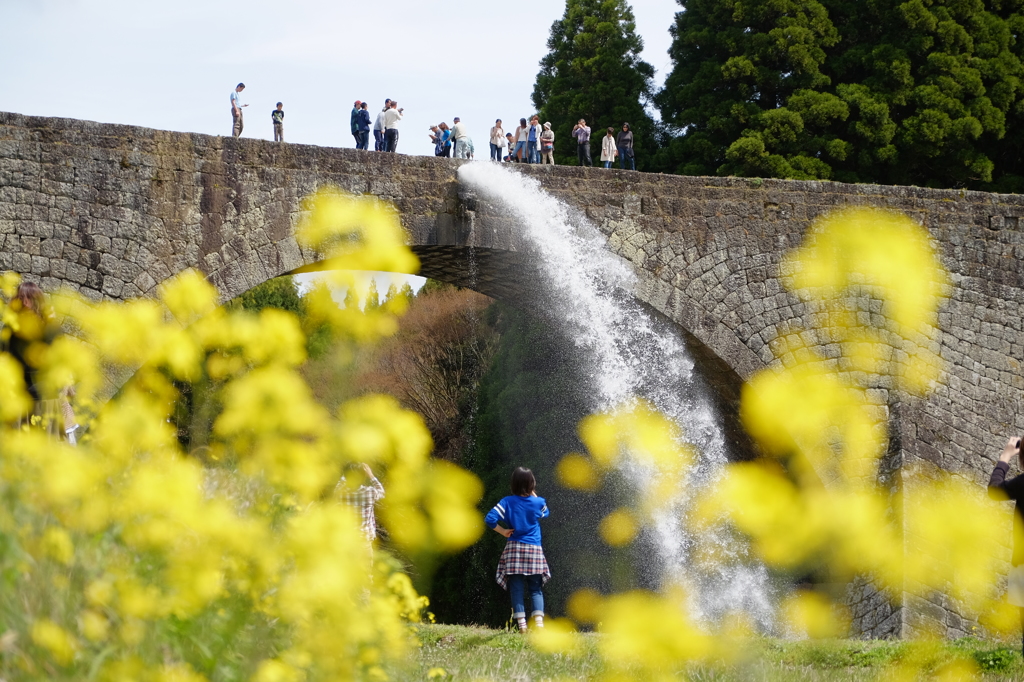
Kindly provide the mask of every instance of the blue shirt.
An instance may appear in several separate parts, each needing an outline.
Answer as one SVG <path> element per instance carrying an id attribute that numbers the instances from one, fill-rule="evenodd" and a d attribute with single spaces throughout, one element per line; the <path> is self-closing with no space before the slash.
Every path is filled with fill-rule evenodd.
<path id="1" fill-rule="evenodd" d="M 240 97 L 240 93 L 236 90 L 231 92 L 231 97 L 230 97 L 233 108 L 237 106 L 240 110 L 241 106 Z"/>
<path id="2" fill-rule="evenodd" d="M 496 527 L 499 521 L 504 521 L 506 525 L 514 530 L 512 535 L 507 539 L 526 544 L 541 545 L 541 533 L 539 520 L 550 515 L 544 498 L 536 496 L 523 497 L 519 496 L 507 496 L 498 502 L 488 513 L 485 518 L 485 522 L 490 529 Z"/>

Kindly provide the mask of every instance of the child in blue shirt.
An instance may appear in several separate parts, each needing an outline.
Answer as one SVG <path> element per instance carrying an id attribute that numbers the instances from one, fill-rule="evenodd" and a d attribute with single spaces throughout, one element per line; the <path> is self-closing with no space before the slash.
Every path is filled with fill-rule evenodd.
<path id="1" fill-rule="evenodd" d="M 485 524 L 508 539 L 497 566 L 496 580 L 501 587 L 509 591 L 513 609 L 513 615 L 521 632 L 527 632 L 524 594 L 529 591 L 533 609 L 531 613 L 537 627 L 543 627 L 543 597 L 542 588 L 551 575 L 541 544 L 541 535 L 539 520 L 550 515 L 545 500 L 537 495 L 535 477 L 530 469 L 519 467 L 513 471 L 511 482 L 512 495 L 501 499 L 485 516 Z M 498 523 L 503 521 L 505 528 Z"/>

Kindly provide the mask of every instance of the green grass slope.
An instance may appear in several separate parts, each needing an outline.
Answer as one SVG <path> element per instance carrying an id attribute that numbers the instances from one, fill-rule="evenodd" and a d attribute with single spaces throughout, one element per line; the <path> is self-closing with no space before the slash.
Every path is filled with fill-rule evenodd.
<path id="1" fill-rule="evenodd" d="M 1024 680 L 1024 663 L 1016 646 L 971 639 L 925 645 L 886 641 L 837 640 L 821 641 L 793 641 L 769 638 L 750 639 L 730 664 L 694 664 L 672 672 L 676 679 L 697 682 L 709 681 L 764 682 L 803 680 L 811 682 L 854 682 L 883 679 L 899 679 L 897 672 L 901 664 L 915 662 L 930 674 L 926 678 L 945 679 L 943 668 L 956 661 L 969 662 L 984 680 Z M 474 627 L 439 625 L 419 626 L 417 633 L 422 645 L 416 658 L 403 669 L 391 671 L 393 679 L 403 680 L 525 682 L 549 680 L 597 680 L 605 670 L 598 654 L 600 635 L 584 635 L 584 651 L 575 657 L 558 654 L 544 654 L 533 648 L 528 638 L 514 632 Z"/>

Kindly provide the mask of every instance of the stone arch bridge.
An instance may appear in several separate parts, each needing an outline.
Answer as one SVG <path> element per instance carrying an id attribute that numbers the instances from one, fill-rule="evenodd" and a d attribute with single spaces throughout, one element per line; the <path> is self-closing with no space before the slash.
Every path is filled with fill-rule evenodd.
<path id="1" fill-rule="evenodd" d="M 792 360 L 793 342 L 809 343 L 827 357 L 837 356 L 828 331 L 810 333 L 813 312 L 780 285 L 779 264 L 784 254 L 799 243 L 812 219 L 840 207 L 865 205 L 901 210 L 925 226 L 937 242 L 953 281 L 940 316 L 939 334 L 928 345 L 946 361 L 947 381 L 926 400 L 900 395 L 882 378 L 860 377 L 876 404 L 890 416 L 891 444 L 885 476 L 895 492 L 908 464 L 935 466 L 984 482 L 1004 436 L 1024 432 L 1024 336 L 1023 197 L 948 190 L 829 183 L 671 176 L 599 169 L 530 166 L 515 169 L 538 178 L 545 189 L 586 213 L 607 236 L 609 248 L 631 263 L 639 279 L 638 298 L 678 325 L 718 391 L 724 411 L 734 417 L 739 384 L 758 370 Z M 315 267 L 317 256 L 299 249 L 292 236 L 301 198 L 325 183 L 388 200 L 397 207 L 426 275 L 514 301 L 526 295 L 531 260 L 514 224 L 460 190 L 456 177 L 459 161 L 159 131 L 135 127 L 0 113 L 0 270 L 15 270 L 53 290 L 64 285 L 92 297 L 126 298 L 151 294 L 161 281 L 188 267 L 202 269 L 227 300 L 270 278 Z M 855 629 L 871 636 L 912 634 L 920 617 L 943 623 L 951 636 L 963 635 L 967 627 L 953 604 L 940 595 L 932 602 L 884 598 L 866 585 L 850 593 Z M 861 313 L 882 324 L 883 308 L 873 305 Z"/>

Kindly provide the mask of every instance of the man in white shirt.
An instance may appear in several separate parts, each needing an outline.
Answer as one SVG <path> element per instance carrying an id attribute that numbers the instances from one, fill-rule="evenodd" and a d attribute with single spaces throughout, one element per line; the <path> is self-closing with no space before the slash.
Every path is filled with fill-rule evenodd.
<path id="1" fill-rule="evenodd" d="M 245 83 L 239 83 L 231 94 L 230 98 L 231 102 L 233 123 L 232 130 L 233 137 L 239 137 L 243 129 L 243 121 L 242 108 L 249 105 L 240 103 L 240 94 L 245 88 Z"/>
<path id="2" fill-rule="evenodd" d="M 455 117 L 454 122 L 452 136 L 454 140 L 455 152 L 455 158 L 467 158 L 468 154 L 467 143 L 468 133 L 465 126 L 461 121 L 459 117 Z"/>
<path id="3" fill-rule="evenodd" d="M 399 132 L 397 127 L 398 123 L 402 118 L 402 113 L 404 110 L 397 107 L 397 101 L 391 101 L 389 109 L 384 112 L 384 120 L 385 138 L 386 146 L 385 151 L 394 153 L 397 149 L 397 145 L 399 136 Z"/>
<path id="4" fill-rule="evenodd" d="M 391 99 L 387 98 L 383 109 L 377 116 L 373 127 L 373 131 L 375 143 L 375 151 L 386 151 L 386 146 L 384 132 L 384 116 L 390 107 Z"/>

